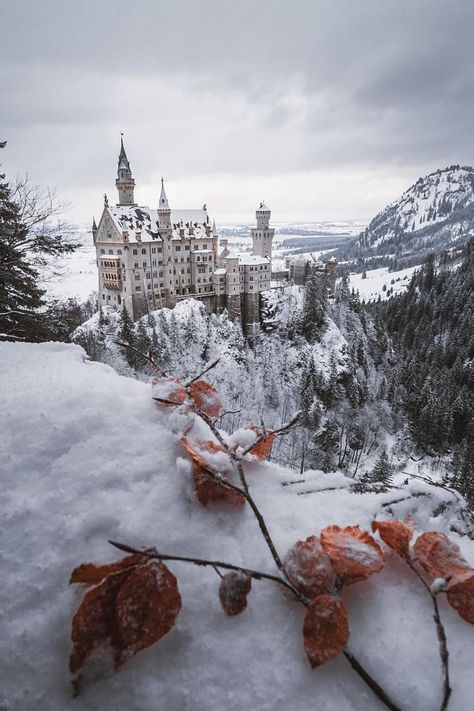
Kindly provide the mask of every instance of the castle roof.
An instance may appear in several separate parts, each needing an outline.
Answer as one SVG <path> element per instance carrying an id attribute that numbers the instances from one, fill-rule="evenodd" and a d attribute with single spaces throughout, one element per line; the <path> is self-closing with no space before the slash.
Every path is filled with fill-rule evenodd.
<path id="1" fill-rule="evenodd" d="M 158 210 L 144 206 L 128 205 L 117 205 L 106 208 L 119 232 L 127 231 L 129 242 L 137 241 L 137 233 L 140 234 L 141 240 L 158 239 Z M 180 230 L 184 230 L 184 238 L 203 239 L 209 239 L 206 229 L 208 222 L 207 212 L 203 209 L 185 209 L 181 210 L 171 210 L 172 239 L 182 240 Z M 191 227 L 194 234 L 188 233 Z"/>

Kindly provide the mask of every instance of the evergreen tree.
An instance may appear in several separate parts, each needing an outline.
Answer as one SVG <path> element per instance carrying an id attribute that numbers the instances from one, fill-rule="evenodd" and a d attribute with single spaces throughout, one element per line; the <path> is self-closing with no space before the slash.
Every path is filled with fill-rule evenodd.
<path id="1" fill-rule="evenodd" d="M 390 463 L 385 450 L 379 457 L 372 471 L 365 474 L 360 480 L 358 490 L 369 490 L 375 486 L 378 491 L 386 490 L 393 482 L 393 467 Z"/>
<path id="2" fill-rule="evenodd" d="M 325 322 L 325 313 L 327 305 L 327 285 L 325 275 L 318 273 L 313 269 L 306 283 L 303 305 L 301 326 L 301 330 L 303 335 L 309 343 L 313 343 L 320 338 Z"/>
<path id="3" fill-rule="evenodd" d="M 54 338 L 54 329 L 50 328 L 45 308 L 45 290 L 39 287 L 39 268 L 47 256 L 53 257 L 74 251 L 79 245 L 62 235 L 59 226 L 57 230 L 52 228 L 48 220 L 60 211 L 52 196 L 37 188 L 33 188 L 25 181 L 18 183 L 13 190 L 5 179 L 5 175 L 0 173 L 0 338 L 11 340 L 29 340 L 36 341 Z M 6 143 L 0 141 L 0 148 L 4 148 Z"/>

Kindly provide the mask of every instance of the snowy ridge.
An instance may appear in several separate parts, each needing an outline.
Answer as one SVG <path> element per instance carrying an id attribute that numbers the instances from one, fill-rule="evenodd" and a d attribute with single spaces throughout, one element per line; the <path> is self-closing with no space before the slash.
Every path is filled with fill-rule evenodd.
<path id="1" fill-rule="evenodd" d="M 364 249 L 376 249 L 405 236 L 404 242 L 417 239 L 419 231 L 438 226 L 472 205 L 474 201 L 474 169 L 470 167 L 451 166 L 445 169 L 436 171 L 420 179 L 405 192 L 401 197 L 390 204 L 372 220 L 366 230 L 359 235 L 358 246 Z M 455 229 L 451 238 L 456 236 Z"/>
<path id="2" fill-rule="evenodd" d="M 67 673 L 70 622 L 82 593 L 66 584 L 72 568 L 82 561 L 108 561 L 116 557 L 106 539 L 113 538 L 135 545 L 156 545 L 164 552 L 217 558 L 271 572 L 274 566 L 249 510 L 202 509 L 191 494 L 188 460 L 178 442 L 179 416 L 159 409 L 152 401 L 150 386 L 118 375 L 109 366 L 88 362 L 83 351 L 75 345 L 1 343 L 3 366 L 0 383 L 4 397 L 0 418 L 3 435 L 1 455 L 6 468 L 0 518 L 2 533 L 9 536 L 3 552 L 4 577 L 0 592 L 3 628 L 0 638 L 0 706 L 7 711 L 35 708 L 51 711 L 155 710 L 178 711 L 236 711 L 246 707 L 259 711 L 307 711 L 309 703 L 320 711 L 376 711 L 381 707 L 342 657 L 314 671 L 308 665 L 302 643 L 303 611 L 270 583 L 254 583 L 246 612 L 236 618 L 228 618 L 219 607 L 217 575 L 212 571 L 176 563 L 169 566 L 177 576 L 184 604 L 175 628 L 162 641 L 136 656 L 119 671 L 90 685 L 73 701 Z M 350 587 L 342 593 L 350 610 L 351 648 L 403 708 L 431 711 L 439 702 L 440 676 L 436 637 L 429 598 L 402 565 L 391 558 L 383 571 L 367 582 Z M 343 488 L 303 496 L 280 483 L 297 479 L 297 472 L 271 463 L 248 467 L 248 479 L 278 547 L 284 553 L 295 542 L 333 523 L 358 524 L 367 529 L 381 502 L 394 494 L 352 494 L 345 488 L 343 476 L 307 472 L 310 486 L 318 490 L 342 484 Z M 442 600 L 441 607 L 448 634 L 454 691 L 450 707 L 454 711 L 470 708 L 473 690 L 469 649 L 473 631 Z M 474 564 L 474 542 L 451 534 L 467 558 Z M 449 524 L 440 517 L 422 523 L 446 531 Z"/>

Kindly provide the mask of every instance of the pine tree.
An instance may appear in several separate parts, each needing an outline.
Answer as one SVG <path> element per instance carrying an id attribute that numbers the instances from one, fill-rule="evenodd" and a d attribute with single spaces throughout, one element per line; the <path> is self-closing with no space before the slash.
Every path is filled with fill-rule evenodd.
<path id="1" fill-rule="evenodd" d="M 303 305 L 301 330 L 303 335 L 309 343 L 313 343 L 319 339 L 325 323 L 325 313 L 327 305 L 327 284 L 325 275 L 317 273 L 314 268 L 306 283 Z"/>
<path id="2" fill-rule="evenodd" d="M 386 452 L 384 451 L 378 459 L 372 471 L 363 477 L 365 483 L 379 485 L 377 488 L 383 490 L 389 487 L 393 482 L 393 467 L 390 463 Z"/>
<path id="3" fill-rule="evenodd" d="M 136 347 L 136 337 L 133 322 L 124 304 L 121 312 L 119 330 L 118 334 L 120 339 L 121 340 L 131 346 Z M 137 366 L 138 356 L 128 349 L 125 349 L 125 356 L 129 365 L 134 368 Z"/>
<path id="4" fill-rule="evenodd" d="M 80 245 L 69 240 L 49 224 L 49 219 L 59 212 L 54 197 L 38 188 L 33 188 L 25 181 L 17 183 L 13 190 L 5 179 L 5 175 L 0 173 L 0 338 L 11 340 L 46 340 L 54 336 L 45 311 L 45 290 L 40 287 L 38 266 L 44 262 L 46 256 L 57 256 L 74 251 Z M 0 148 L 4 148 L 7 142 L 0 142 Z"/>

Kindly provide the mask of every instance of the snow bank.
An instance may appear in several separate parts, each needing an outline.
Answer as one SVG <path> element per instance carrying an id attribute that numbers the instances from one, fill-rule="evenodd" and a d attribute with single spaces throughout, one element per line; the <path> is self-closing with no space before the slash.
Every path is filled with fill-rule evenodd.
<path id="1" fill-rule="evenodd" d="M 218 598 L 219 579 L 214 571 L 176 563 L 169 565 L 178 578 L 184 606 L 174 629 L 161 642 L 137 655 L 117 673 L 88 687 L 81 696 L 72 701 L 68 672 L 70 622 L 82 593 L 68 586 L 70 570 L 82 561 L 109 561 L 117 556 L 106 540 L 112 538 L 134 545 L 155 545 L 164 552 L 217 558 L 273 572 L 274 568 L 249 509 L 200 508 L 191 495 L 186 457 L 170 427 L 180 424 L 168 410 L 161 410 L 151 401 L 149 385 L 117 375 L 109 366 L 88 362 L 79 346 L 56 344 L 0 344 L 2 408 L 0 456 L 4 465 L 1 510 L 2 562 L 0 660 L 0 708 L 4 711 L 43 709 L 50 711 L 157 711 L 234 711 L 249 708 L 260 711 L 335 711 L 380 710 L 380 704 L 341 658 L 311 671 L 302 645 L 303 610 L 272 583 L 254 581 L 246 612 L 231 619 L 222 612 Z M 440 693 L 440 676 L 436 638 L 428 596 L 401 564 L 391 560 L 383 572 L 343 593 L 350 610 L 351 649 L 403 707 L 425 711 L 436 708 Z M 299 479 L 297 473 L 272 464 L 248 465 L 248 477 L 281 554 L 295 542 L 332 523 L 368 525 L 381 500 L 375 494 L 355 495 L 343 489 L 298 496 L 303 487 L 281 486 L 281 482 Z M 460 711 L 471 707 L 474 688 L 470 660 L 474 631 L 441 601 L 442 613 L 447 627 L 454 691 L 450 709 Z M 307 472 L 315 489 L 345 484 L 340 477 Z M 462 540 L 463 553 L 474 563 L 474 543 Z"/>

